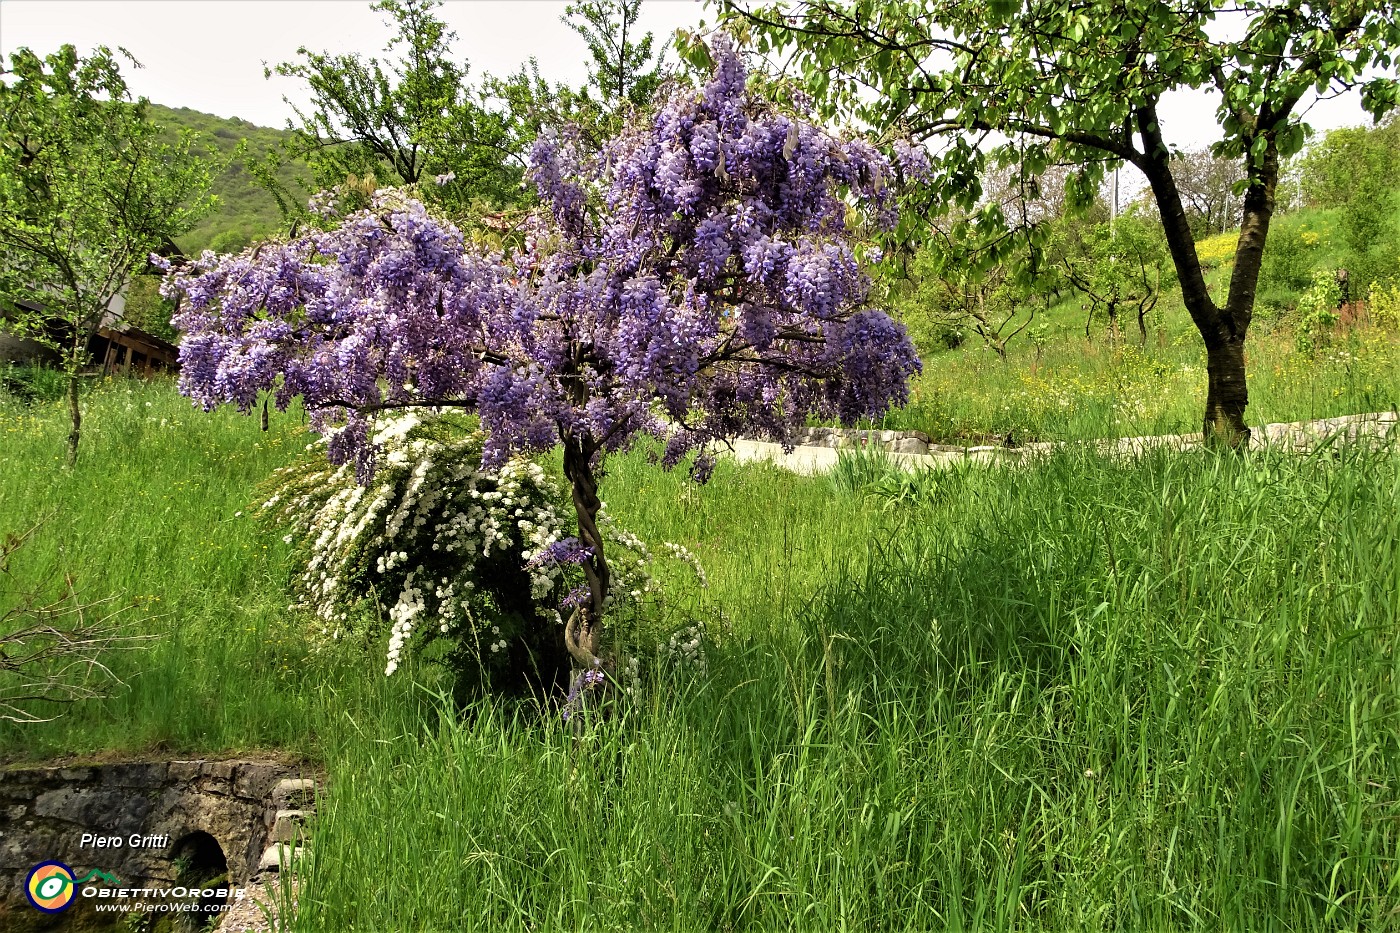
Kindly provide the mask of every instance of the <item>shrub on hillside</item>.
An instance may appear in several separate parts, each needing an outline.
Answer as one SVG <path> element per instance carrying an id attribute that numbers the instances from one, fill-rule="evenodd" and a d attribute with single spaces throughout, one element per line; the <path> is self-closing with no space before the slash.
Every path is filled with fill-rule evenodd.
<path id="1" fill-rule="evenodd" d="M 1231 230 L 1202 239 L 1196 243 L 1197 255 L 1204 269 L 1213 269 L 1224 264 L 1233 262 L 1239 237 L 1238 231 Z"/>
<path id="2" fill-rule="evenodd" d="M 1342 299 L 1335 272 L 1323 269 L 1314 274 L 1312 284 L 1299 300 L 1295 328 L 1295 343 L 1299 353 L 1311 357 L 1320 349 L 1328 345 L 1332 330 L 1339 321 L 1337 310 Z"/>
<path id="3" fill-rule="evenodd" d="M 1287 216 L 1278 219 L 1270 233 L 1261 264 L 1257 293 L 1262 310 L 1281 311 L 1294 305 L 1298 296 L 1310 287 L 1317 251 L 1323 236 L 1299 219 Z"/>
<path id="4" fill-rule="evenodd" d="M 1393 279 L 1387 282 L 1372 282 L 1368 293 L 1367 304 L 1369 316 L 1375 325 L 1391 331 L 1400 330 L 1400 283 Z"/>
<path id="5" fill-rule="evenodd" d="M 1338 264 L 1348 271 L 1349 287 L 1348 301 L 1364 300 L 1373 284 L 1386 282 L 1394 277 L 1400 265 L 1400 227 L 1394 236 L 1385 238 L 1363 252 L 1349 251 L 1338 259 Z"/>

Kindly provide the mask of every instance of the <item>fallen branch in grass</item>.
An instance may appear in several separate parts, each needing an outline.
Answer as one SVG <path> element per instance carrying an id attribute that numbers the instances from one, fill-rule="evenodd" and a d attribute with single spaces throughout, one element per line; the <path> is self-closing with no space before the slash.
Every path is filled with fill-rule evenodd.
<path id="1" fill-rule="evenodd" d="M 116 619 L 129 607 L 114 606 L 116 596 L 88 602 L 79 597 L 72 576 L 65 574 L 58 595 L 45 598 L 41 589 L 20 595 L 15 605 L 0 612 L 0 719 L 28 725 L 51 720 L 57 715 L 45 716 L 38 711 L 48 704 L 66 704 L 107 696 L 113 688 L 124 684 L 103 660 L 112 651 L 137 649 L 154 636 L 133 634 Z M 9 534 L 0 546 L 0 574 L 11 580 L 10 557 L 41 528 L 42 521 L 20 535 Z"/>

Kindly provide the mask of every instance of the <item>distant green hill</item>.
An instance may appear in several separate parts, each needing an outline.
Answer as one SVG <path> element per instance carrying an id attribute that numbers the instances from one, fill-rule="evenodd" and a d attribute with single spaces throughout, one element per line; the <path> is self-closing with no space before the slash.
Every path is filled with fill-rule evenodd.
<path id="1" fill-rule="evenodd" d="M 279 229 L 282 219 L 275 200 L 244 167 L 243 158 L 231 159 L 214 181 L 211 190 L 219 199 L 217 209 L 176 242 L 186 254 L 195 255 L 205 249 L 224 251 L 236 250 Z M 185 108 L 174 109 L 152 103 L 149 111 L 154 122 L 174 132 L 184 129 L 198 132 L 201 143 L 214 149 L 223 160 L 229 160 L 241 142 L 248 141 L 247 155 L 259 158 L 282 144 L 287 131 L 261 127 L 237 118 L 225 118 Z M 300 194 L 310 192 L 310 170 L 300 165 L 284 165 L 277 174 L 278 180 Z"/>

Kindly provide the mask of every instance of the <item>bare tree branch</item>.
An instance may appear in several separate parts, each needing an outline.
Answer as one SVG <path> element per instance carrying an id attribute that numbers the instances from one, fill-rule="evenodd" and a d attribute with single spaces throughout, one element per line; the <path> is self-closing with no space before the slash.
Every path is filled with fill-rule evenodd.
<path id="1" fill-rule="evenodd" d="M 116 620 L 128 607 L 115 605 L 116 596 L 85 602 L 77 593 L 72 576 L 64 575 L 56 596 L 44 597 L 40 589 L 21 593 L 15 605 L 0 612 L 0 719 L 25 725 L 50 721 L 60 714 L 45 715 L 48 708 L 106 696 L 124 683 L 103 660 L 113 651 L 139 649 L 156 636 L 136 634 Z M 0 546 L 0 576 L 14 584 L 9 560 L 37 531 L 42 521 L 20 534 L 10 534 Z"/>

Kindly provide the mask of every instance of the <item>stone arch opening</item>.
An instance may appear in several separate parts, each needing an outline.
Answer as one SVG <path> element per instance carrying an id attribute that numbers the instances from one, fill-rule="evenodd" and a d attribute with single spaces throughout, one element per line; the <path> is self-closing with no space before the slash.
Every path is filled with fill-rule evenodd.
<path id="1" fill-rule="evenodd" d="M 190 915 L 195 929 L 203 929 L 216 921 L 228 900 L 227 896 L 220 897 L 213 893 L 219 889 L 230 890 L 228 860 L 221 845 L 213 835 L 203 831 L 194 831 L 178 839 L 171 851 L 177 885 L 209 892 L 208 897 L 202 894 L 197 898 L 198 908 Z"/>

